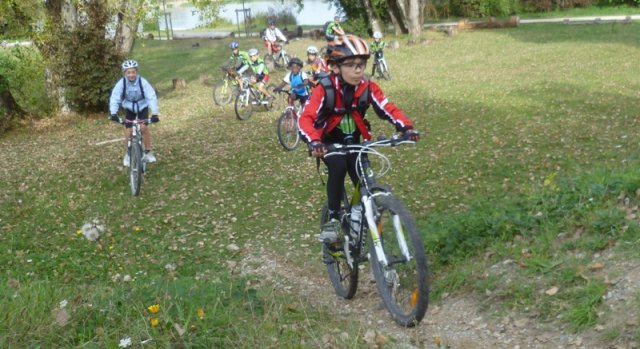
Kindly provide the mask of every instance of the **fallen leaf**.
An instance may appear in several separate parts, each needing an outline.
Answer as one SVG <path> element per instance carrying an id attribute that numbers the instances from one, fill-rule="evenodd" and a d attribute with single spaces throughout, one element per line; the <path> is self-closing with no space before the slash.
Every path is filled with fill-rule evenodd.
<path id="1" fill-rule="evenodd" d="M 70 318 L 70 316 L 66 309 L 63 308 L 58 311 L 56 315 L 56 324 L 60 326 L 60 327 L 64 327 L 68 322 Z"/>
<path id="2" fill-rule="evenodd" d="M 175 322 L 173 326 L 174 328 L 180 337 L 181 336 L 186 332 L 181 326 L 176 323 Z"/>
<path id="3" fill-rule="evenodd" d="M 546 292 L 544 293 L 550 296 L 556 295 L 559 290 L 559 288 L 555 286 L 545 291 Z"/>
<path id="4" fill-rule="evenodd" d="M 600 270 L 604 268 L 604 263 L 600 262 L 593 262 L 595 263 L 590 264 L 588 268 L 593 271 L 594 270 Z"/>

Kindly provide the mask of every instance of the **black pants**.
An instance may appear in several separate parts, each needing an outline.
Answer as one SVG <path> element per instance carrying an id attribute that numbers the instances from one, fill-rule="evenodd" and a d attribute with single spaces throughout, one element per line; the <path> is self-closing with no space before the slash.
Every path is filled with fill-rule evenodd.
<path id="1" fill-rule="evenodd" d="M 344 156 L 337 155 L 322 159 L 328 168 L 327 195 L 330 218 L 334 218 L 339 219 L 338 214 L 340 209 L 341 201 L 344 196 L 344 182 L 347 172 L 354 186 L 356 185 L 359 179 L 356 170 L 356 164 L 357 154 L 349 154 Z"/>

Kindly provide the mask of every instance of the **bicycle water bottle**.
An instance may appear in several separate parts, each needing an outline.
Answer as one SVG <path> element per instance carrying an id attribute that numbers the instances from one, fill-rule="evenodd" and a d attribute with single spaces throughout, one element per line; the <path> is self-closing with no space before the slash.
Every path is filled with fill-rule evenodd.
<path id="1" fill-rule="evenodd" d="M 362 205 L 363 204 L 359 203 L 352 207 L 350 215 L 351 224 L 352 232 L 356 235 L 360 233 L 360 228 L 362 216 Z"/>

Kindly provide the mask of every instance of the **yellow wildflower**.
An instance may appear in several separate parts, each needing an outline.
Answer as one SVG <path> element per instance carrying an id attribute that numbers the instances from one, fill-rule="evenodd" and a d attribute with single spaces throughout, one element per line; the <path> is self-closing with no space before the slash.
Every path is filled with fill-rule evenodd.
<path id="1" fill-rule="evenodd" d="M 157 317 L 153 317 L 155 318 L 151 318 L 150 321 L 151 326 L 154 327 L 158 326 L 159 322 L 159 318 Z"/>
<path id="2" fill-rule="evenodd" d="M 200 320 L 202 320 L 204 317 L 204 311 L 200 306 L 197 310 L 197 315 Z"/>
<path id="3" fill-rule="evenodd" d="M 154 314 L 158 313 L 160 309 L 160 305 L 158 304 L 152 304 L 154 305 L 150 305 L 147 309 L 153 314 Z"/>

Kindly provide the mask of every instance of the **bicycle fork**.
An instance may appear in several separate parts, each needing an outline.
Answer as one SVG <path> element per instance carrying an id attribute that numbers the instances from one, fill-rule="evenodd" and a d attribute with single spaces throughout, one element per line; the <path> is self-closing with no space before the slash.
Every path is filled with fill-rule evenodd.
<path id="1" fill-rule="evenodd" d="M 383 249 L 380 232 L 378 229 L 375 218 L 373 214 L 373 206 L 372 197 L 365 195 L 361 198 L 365 208 L 364 212 L 372 239 L 378 261 L 383 267 L 389 266 L 389 263 Z M 406 261 L 412 260 L 406 241 L 406 235 L 403 230 L 399 215 L 395 214 L 393 216 L 393 225 L 400 250 Z M 380 195 L 390 195 L 387 193 L 377 194 Z"/>

